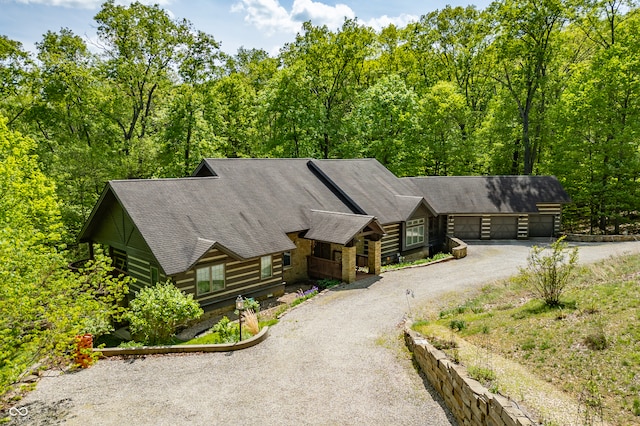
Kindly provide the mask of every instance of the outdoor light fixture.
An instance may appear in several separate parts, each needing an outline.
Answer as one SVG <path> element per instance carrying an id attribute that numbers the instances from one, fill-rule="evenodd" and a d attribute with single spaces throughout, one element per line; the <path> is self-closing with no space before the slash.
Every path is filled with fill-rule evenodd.
<path id="1" fill-rule="evenodd" d="M 236 299 L 236 310 L 238 311 L 239 331 L 239 342 L 242 341 L 242 314 L 244 310 L 244 301 L 243 296 L 239 295 Z"/>

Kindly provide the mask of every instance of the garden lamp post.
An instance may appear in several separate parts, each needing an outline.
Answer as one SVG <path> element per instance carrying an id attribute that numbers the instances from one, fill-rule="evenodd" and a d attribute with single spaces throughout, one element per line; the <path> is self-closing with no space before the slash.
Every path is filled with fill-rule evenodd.
<path id="1" fill-rule="evenodd" d="M 240 295 L 239 294 L 236 300 L 236 310 L 238 311 L 239 329 L 239 342 L 242 341 L 242 315 L 244 308 L 244 300 L 242 296 Z"/>

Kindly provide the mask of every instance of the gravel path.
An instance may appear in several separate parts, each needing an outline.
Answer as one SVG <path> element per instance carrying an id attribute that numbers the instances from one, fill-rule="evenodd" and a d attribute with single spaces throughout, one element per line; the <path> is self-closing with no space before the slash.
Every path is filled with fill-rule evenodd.
<path id="1" fill-rule="evenodd" d="M 258 346 L 239 352 L 146 357 L 123 360 L 103 360 L 91 368 L 76 373 L 43 377 L 37 387 L 18 406 L 28 408 L 28 416 L 14 418 L 14 424 L 179 425 L 236 425 L 257 423 L 263 425 L 345 425 L 356 424 L 379 425 L 450 425 L 455 423 L 439 398 L 414 370 L 400 340 L 398 325 L 411 307 L 415 308 L 455 290 L 465 290 L 512 274 L 525 264 L 531 242 L 480 242 L 470 245 L 468 258 L 424 267 L 394 271 L 325 293 L 291 311 L 271 330 L 268 339 Z M 589 262 L 628 252 L 640 253 L 640 242 L 627 243 L 580 244 L 581 261 Z M 407 301 L 407 288 L 416 296 Z"/>

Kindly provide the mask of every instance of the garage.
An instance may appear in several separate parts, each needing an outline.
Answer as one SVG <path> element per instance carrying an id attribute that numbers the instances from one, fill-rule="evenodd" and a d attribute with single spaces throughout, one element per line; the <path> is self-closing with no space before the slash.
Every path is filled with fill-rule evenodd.
<path id="1" fill-rule="evenodd" d="M 518 216 L 491 216 L 490 237 L 492 239 L 516 239 L 518 230 Z"/>
<path id="2" fill-rule="evenodd" d="M 533 214 L 528 216 L 529 228 L 528 233 L 530 237 L 550 237 L 554 235 L 554 215 L 547 215 Z"/>
<path id="3" fill-rule="evenodd" d="M 480 239 L 481 235 L 481 217 L 477 216 L 472 217 L 468 216 L 456 216 L 454 220 L 454 235 L 459 238 L 463 240 L 468 239 Z"/>

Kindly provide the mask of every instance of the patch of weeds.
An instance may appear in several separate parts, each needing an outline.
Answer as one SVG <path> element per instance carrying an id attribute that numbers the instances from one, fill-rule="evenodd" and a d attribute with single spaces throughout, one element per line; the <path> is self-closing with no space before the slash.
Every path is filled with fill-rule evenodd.
<path id="1" fill-rule="evenodd" d="M 603 331 L 598 331 L 593 333 L 586 336 L 584 340 L 584 344 L 591 350 L 602 350 L 606 349 L 609 345 L 607 337 Z"/>
<path id="2" fill-rule="evenodd" d="M 640 416 L 640 400 L 639 398 L 635 398 L 633 402 L 632 413 L 636 416 Z"/>
<path id="3" fill-rule="evenodd" d="M 535 349 L 536 345 L 535 341 L 532 339 L 526 339 L 520 346 L 521 350 L 528 351 Z"/>
<path id="4" fill-rule="evenodd" d="M 417 331 L 417 328 L 420 327 L 425 326 L 429 324 L 429 321 L 427 320 L 418 320 L 420 321 L 416 321 L 412 324 L 411 329 Z"/>
<path id="5" fill-rule="evenodd" d="M 495 371 L 489 368 L 476 366 L 468 366 L 468 373 L 470 377 L 476 380 L 484 385 L 488 387 L 490 385 L 496 380 L 496 376 Z"/>
<path id="6" fill-rule="evenodd" d="M 431 344 L 433 346 L 437 349 L 442 350 L 452 349 L 458 347 L 457 343 L 453 340 L 448 340 L 444 339 L 434 336 L 430 336 L 426 338 Z"/>
<path id="7" fill-rule="evenodd" d="M 466 321 L 457 319 L 456 319 L 449 321 L 449 328 L 452 330 L 456 331 L 460 331 L 464 330 L 467 326 L 467 325 Z"/>

